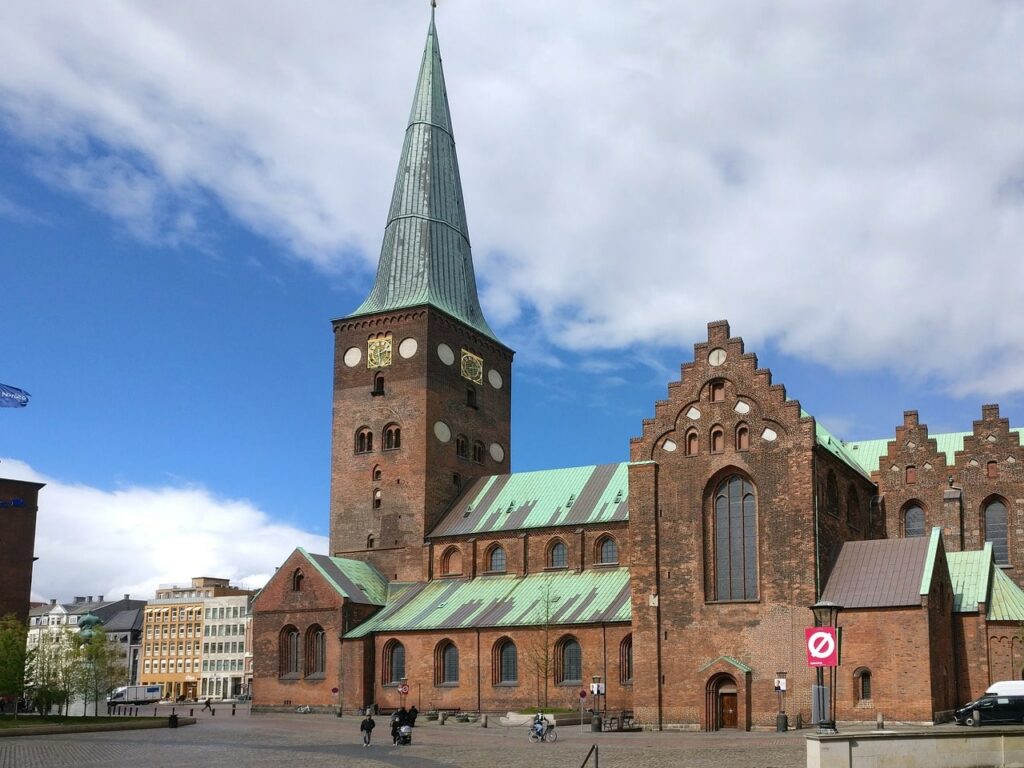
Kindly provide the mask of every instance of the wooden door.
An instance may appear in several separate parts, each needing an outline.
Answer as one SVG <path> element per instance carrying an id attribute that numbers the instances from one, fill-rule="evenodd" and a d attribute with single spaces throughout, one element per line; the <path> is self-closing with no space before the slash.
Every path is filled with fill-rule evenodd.
<path id="1" fill-rule="evenodd" d="M 721 693 L 719 696 L 719 720 L 721 728 L 737 728 L 737 693 Z"/>

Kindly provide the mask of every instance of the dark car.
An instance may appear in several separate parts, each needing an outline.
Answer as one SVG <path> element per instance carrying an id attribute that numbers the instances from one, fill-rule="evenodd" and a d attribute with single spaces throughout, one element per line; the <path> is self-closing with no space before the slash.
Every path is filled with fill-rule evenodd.
<path id="1" fill-rule="evenodd" d="M 1024 696 L 985 696 L 972 702 L 957 710 L 954 715 L 955 721 L 959 724 L 974 726 L 986 724 L 1017 724 L 1024 723 Z"/>

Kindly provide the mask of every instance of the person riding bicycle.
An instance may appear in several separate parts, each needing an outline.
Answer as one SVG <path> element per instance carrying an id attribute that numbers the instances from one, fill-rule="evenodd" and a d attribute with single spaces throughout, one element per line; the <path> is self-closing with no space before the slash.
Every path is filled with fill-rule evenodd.
<path id="1" fill-rule="evenodd" d="M 532 726 L 539 738 L 543 739 L 547 726 L 546 721 L 542 713 L 538 711 L 534 718 Z"/>

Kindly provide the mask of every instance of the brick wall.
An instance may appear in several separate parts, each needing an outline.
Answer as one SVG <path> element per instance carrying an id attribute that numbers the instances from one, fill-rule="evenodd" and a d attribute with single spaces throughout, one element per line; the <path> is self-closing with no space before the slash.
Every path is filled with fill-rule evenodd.
<path id="1" fill-rule="evenodd" d="M 0 527 L 3 531 L 0 541 L 0 617 L 11 612 L 27 623 L 31 592 L 35 539 L 35 532 L 38 507 L 38 493 L 42 484 L 0 478 Z"/>

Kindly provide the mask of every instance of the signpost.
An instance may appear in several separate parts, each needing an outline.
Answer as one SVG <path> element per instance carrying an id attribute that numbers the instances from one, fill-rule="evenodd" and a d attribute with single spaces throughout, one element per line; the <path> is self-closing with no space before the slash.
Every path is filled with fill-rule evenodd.
<path id="1" fill-rule="evenodd" d="M 822 667 L 835 667 L 839 665 L 839 651 L 838 632 L 836 627 L 816 627 L 805 629 L 807 660 L 809 666 L 813 668 Z"/>
<path id="2" fill-rule="evenodd" d="M 584 727 L 583 722 L 584 718 L 583 714 L 584 710 L 584 703 L 587 696 L 587 690 L 579 690 L 580 712 L 580 730 L 582 735 L 584 732 Z"/>

